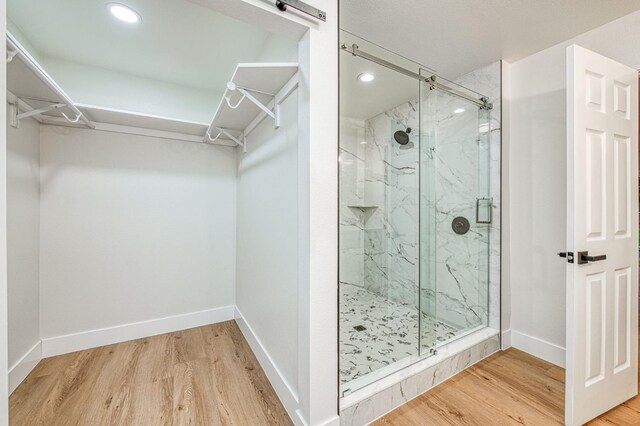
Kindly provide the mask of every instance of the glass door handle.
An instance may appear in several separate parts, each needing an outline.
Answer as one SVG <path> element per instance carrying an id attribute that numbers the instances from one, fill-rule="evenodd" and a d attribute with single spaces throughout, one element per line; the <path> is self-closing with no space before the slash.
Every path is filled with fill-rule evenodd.
<path id="1" fill-rule="evenodd" d="M 492 213 L 493 197 L 482 197 L 476 199 L 476 223 L 481 224 L 492 224 Z M 480 203 L 484 201 L 489 203 L 485 204 L 488 209 L 488 218 L 484 219 L 480 219 Z"/>
<path id="2" fill-rule="evenodd" d="M 581 251 L 583 252 L 578 252 L 578 264 L 585 264 L 591 262 L 602 261 L 607 259 L 606 255 L 588 256 L 588 251 Z"/>

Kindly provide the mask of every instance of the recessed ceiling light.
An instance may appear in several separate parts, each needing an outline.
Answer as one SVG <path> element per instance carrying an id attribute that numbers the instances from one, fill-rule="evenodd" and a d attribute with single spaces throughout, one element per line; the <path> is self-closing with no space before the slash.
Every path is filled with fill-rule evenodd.
<path id="1" fill-rule="evenodd" d="M 455 114 L 459 114 L 464 112 L 466 110 L 463 108 L 458 108 L 453 111 Z"/>
<path id="2" fill-rule="evenodd" d="M 362 73 L 357 76 L 358 80 L 362 82 L 370 82 L 374 80 L 375 78 L 375 76 L 373 74 L 369 73 Z"/>
<path id="3" fill-rule="evenodd" d="M 118 3 L 108 3 L 107 7 L 112 15 L 116 18 L 126 23 L 131 23 L 131 24 L 140 22 L 142 20 L 140 14 L 131 8 L 125 5 Z"/>

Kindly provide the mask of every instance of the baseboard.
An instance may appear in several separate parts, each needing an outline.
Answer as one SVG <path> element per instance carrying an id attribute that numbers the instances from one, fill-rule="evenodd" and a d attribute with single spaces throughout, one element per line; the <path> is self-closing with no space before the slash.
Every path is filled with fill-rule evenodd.
<path id="1" fill-rule="evenodd" d="M 235 320 L 248 343 L 252 351 L 258 360 L 261 366 L 292 421 L 298 426 L 306 426 L 305 420 L 300 416 L 298 396 L 287 382 L 251 327 L 237 307 L 235 308 Z"/>
<path id="2" fill-rule="evenodd" d="M 514 348 L 521 350 L 539 358 L 563 368 L 565 367 L 565 348 L 547 341 L 514 330 L 510 330 L 510 335 L 511 343 Z"/>
<path id="3" fill-rule="evenodd" d="M 234 305 L 222 307 L 161 318 L 82 332 L 42 339 L 42 357 L 48 357 L 78 351 L 136 339 L 202 326 L 234 319 Z"/>
<path id="4" fill-rule="evenodd" d="M 42 344 L 39 340 L 35 345 L 20 358 L 14 365 L 9 368 L 8 378 L 9 396 L 35 367 L 42 358 Z"/>
<path id="5" fill-rule="evenodd" d="M 510 329 L 502 332 L 501 349 L 504 350 L 508 349 L 508 348 L 512 347 L 512 340 L 511 331 Z"/>

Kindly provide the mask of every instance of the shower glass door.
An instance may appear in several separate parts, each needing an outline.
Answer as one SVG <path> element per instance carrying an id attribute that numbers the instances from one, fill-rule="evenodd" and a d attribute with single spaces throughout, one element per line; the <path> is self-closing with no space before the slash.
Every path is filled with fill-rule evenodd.
<path id="1" fill-rule="evenodd" d="M 341 395 L 347 395 L 436 352 L 438 346 L 487 324 L 490 199 L 489 194 L 489 130 L 488 111 L 481 108 L 481 96 L 444 79 L 413 62 L 346 32 L 341 31 L 340 59 L 339 228 L 339 359 Z"/>
<path id="2" fill-rule="evenodd" d="M 419 153 L 419 84 L 416 78 L 344 51 L 340 59 L 340 125 L 339 168 L 340 189 L 339 208 L 339 230 L 340 260 L 339 264 L 340 354 L 339 360 L 341 394 L 345 395 L 396 371 L 400 366 L 412 364 L 419 355 Z M 383 56 L 386 52 L 363 40 L 344 34 L 343 43 L 351 48 L 355 44 L 362 49 Z"/>
<path id="3" fill-rule="evenodd" d="M 475 100 L 482 97 L 455 83 L 443 79 L 426 70 L 421 70 L 420 91 L 421 140 L 420 145 L 420 239 L 421 258 L 420 267 L 420 338 L 421 354 L 433 353 L 437 346 L 488 324 L 489 241 L 492 201 L 489 196 L 489 136 L 490 130 L 489 111 L 482 107 L 482 103 L 467 99 L 464 94 Z"/>

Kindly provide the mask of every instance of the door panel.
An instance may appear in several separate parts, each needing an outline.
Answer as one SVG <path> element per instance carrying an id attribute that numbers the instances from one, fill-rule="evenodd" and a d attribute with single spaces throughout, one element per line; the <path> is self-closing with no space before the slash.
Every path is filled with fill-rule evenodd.
<path id="1" fill-rule="evenodd" d="M 605 344 L 605 331 L 606 327 L 604 313 L 605 313 L 606 289 L 606 275 L 601 272 L 586 277 L 587 292 L 586 313 L 585 321 L 587 325 L 586 338 L 586 363 L 587 373 L 585 382 L 585 386 L 590 386 L 600 381 L 604 378 Z"/>
<path id="2" fill-rule="evenodd" d="M 567 245 L 574 253 L 575 261 L 567 266 L 567 330 L 566 425 L 582 424 L 637 394 L 638 272 L 637 232 L 638 214 L 638 98 L 637 71 L 578 46 L 570 46 L 567 50 L 568 189 Z M 587 256 L 607 255 L 605 259 L 582 262 L 579 252 L 588 252 Z"/>
<path id="3" fill-rule="evenodd" d="M 631 283 L 630 279 L 631 271 L 629 267 L 615 272 L 615 314 L 614 319 L 615 323 L 614 328 L 614 374 L 620 373 L 625 369 L 630 367 L 630 335 L 629 331 L 631 326 Z"/>
<path id="4" fill-rule="evenodd" d="M 605 136 L 604 132 L 591 129 L 587 129 L 586 134 L 587 153 L 586 181 L 587 229 L 586 237 L 588 241 L 602 240 L 606 238 L 606 229 L 604 225 L 604 221 L 606 216 L 605 181 L 606 170 L 605 157 Z"/>

